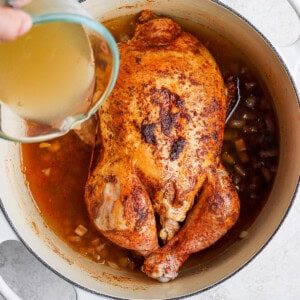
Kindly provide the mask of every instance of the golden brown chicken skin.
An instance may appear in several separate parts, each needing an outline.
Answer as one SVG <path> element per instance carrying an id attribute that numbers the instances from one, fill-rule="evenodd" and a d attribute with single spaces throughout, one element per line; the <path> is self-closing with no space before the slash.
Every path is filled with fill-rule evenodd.
<path id="1" fill-rule="evenodd" d="M 206 48 L 192 35 L 183 31 L 178 24 L 168 18 L 159 18 L 147 10 L 141 14 L 133 39 L 119 44 L 120 58 L 120 68 L 118 80 L 112 94 L 99 111 L 102 150 L 97 166 L 90 175 L 86 187 L 86 203 L 91 219 L 102 234 L 120 246 L 140 252 L 147 256 L 143 268 L 147 275 L 162 281 L 167 281 L 176 277 L 180 267 L 190 254 L 211 246 L 232 227 L 239 215 L 239 200 L 227 174 L 220 162 L 220 155 L 222 144 L 226 110 L 226 97 L 223 79 L 215 61 Z M 166 245 L 159 249 L 158 239 Z M 155 214 L 159 215 L 159 224 L 156 224 Z"/>

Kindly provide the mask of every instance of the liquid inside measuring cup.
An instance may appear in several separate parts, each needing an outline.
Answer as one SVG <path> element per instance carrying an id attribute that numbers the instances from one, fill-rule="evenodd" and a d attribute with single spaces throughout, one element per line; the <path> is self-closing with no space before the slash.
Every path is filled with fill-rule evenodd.
<path id="1" fill-rule="evenodd" d="M 35 25 L 29 33 L 13 42 L 0 44 L 0 101 L 20 117 L 39 123 L 50 124 L 73 113 L 82 112 L 88 109 L 95 88 L 96 74 L 93 51 L 86 33 L 82 26 L 74 23 L 60 22 Z"/>

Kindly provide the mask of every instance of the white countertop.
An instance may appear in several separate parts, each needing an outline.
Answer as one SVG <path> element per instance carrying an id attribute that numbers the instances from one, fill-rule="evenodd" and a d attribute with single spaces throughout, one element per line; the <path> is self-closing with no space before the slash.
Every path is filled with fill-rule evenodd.
<path id="1" fill-rule="evenodd" d="M 243 300 L 251 299 L 262 300 L 266 299 L 279 300 L 283 299 L 288 300 L 300 299 L 300 193 L 298 190 L 298 194 L 284 222 L 270 242 L 267 245 L 254 259 L 235 275 L 214 287 L 206 291 L 186 299 L 221 300 L 232 300 L 236 299 Z M 283 45 L 292 43 L 299 36 L 300 30 L 300 22 L 295 13 L 288 4 L 286 0 L 254 0 L 250 1 L 242 0 L 223 0 L 222 2 L 236 10 L 246 17 L 267 37 L 274 43 Z M 82 300 L 94 300 L 105 299 L 105 297 L 97 296 L 76 288 L 77 295 L 77 299 Z M 0 231 L 1 241 L 5 238 L 6 232 L 10 230 L 0 210 Z M 65 300 L 66 296 L 61 296 L 61 299 Z M 300 84 L 300 77 L 297 79 Z"/>

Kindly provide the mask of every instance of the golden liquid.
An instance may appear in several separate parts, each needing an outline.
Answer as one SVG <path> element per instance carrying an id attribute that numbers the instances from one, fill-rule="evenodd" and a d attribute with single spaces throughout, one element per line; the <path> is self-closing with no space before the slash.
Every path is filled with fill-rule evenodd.
<path id="1" fill-rule="evenodd" d="M 93 91 L 95 72 L 95 67 L 93 53 L 88 39 L 82 26 L 77 24 L 71 23 L 56 22 L 34 26 L 29 33 L 13 42 L 0 44 L 0 100 L 9 106 L 15 113 L 24 118 L 36 121 L 42 123 L 50 123 L 58 119 L 66 116 L 70 112 L 72 108 L 81 107 L 83 101 L 87 101 Z"/>

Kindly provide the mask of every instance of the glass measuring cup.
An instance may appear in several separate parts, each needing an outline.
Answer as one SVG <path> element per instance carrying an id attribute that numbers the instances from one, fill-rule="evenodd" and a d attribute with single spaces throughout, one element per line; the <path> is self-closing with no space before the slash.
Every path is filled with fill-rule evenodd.
<path id="1" fill-rule="evenodd" d="M 112 36 L 106 28 L 94 19 L 74 0 L 34 0 L 24 8 L 32 17 L 34 26 L 29 33 L 13 42 L 0 43 L 0 137 L 11 141 L 30 142 L 36 142 L 61 136 L 80 123 L 86 120 L 96 111 L 112 90 L 117 77 L 119 62 L 117 46 Z"/>

